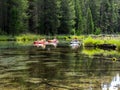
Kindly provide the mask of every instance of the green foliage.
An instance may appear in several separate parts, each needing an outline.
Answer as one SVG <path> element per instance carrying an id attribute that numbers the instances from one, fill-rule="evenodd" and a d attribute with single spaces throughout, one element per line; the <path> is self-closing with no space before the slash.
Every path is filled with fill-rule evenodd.
<path id="1" fill-rule="evenodd" d="M 27 6 L 27 0 L 9 0 L 8 3 L 9 13 L 8 11 L 9 15 L 8 30 L 8 34 L 12 34 L 13 35 L 21 33 L 26 30 L 27 30 L 27 25 L 26 18 L 27 20 L 27 15 L 26 10 L 27 12 L 27 8 L 28 4 Z"/>
<path id="2" fill-rule="evenodd" d="M 89 34 L 93 34 L 94 32 L 94 25 L 92 15 L 90 8 L 88 8 L 87 11 L 87 24 L 86 22 L 87 26 L 87 32 L 85 33 Z"/>
<path id="3" fill-rule="evenodd" d="M 101 33 L 101 29 L 100 28 L 96 28 L 95 32 L 94 33 L 95 35 L 99 35 Z"/>
<path id="4" fill-rule="evenodd" d="M 102 0 L 101 4 L 100 5 L 100 27 L 102 31 L 102 33 L 112 33 L 116 30 L 114 30 L 116 26 L 117 27 L 116 25 L 117 21 L 116 17 L 117 18 L 116 14 L 118 13 L 115 14 L 115 8 L 114 10 L 113 6 L 115 3 L 111 0 Z"/>
<path id="5" fill-rule="evenodd" d="M 43 38 L 44 36 L 37 35 L 33 34 L 22 34 L 18 36 L 15 36 L 15 39 L 18 41 L 23 41 L 36 40 L 39 38 Z"/>
<path id="6" fill-rule="evenodd" d="M 117 49 L 116 47 L 116 50 L 120 51 L 120 47 L 119 36 L 118 38 L 114 38 L 113 36 L 113 38 L 111 37 L 107 38 L 109 37 L 103 37 L 99 38 L 97 35 L 98 38 L 92 38 L 90 35 L 88 38 L 84 38 L 83 40 L 84 46 L 92 46 L 92 47 L 102 44 L 107 44 L 116 45 Z"/>
<path id="7" fill-rule="evenodd" d="M 60 24 L 61 22 L 59 29 L 59 33 L 64 34 L 70 34 L 71 30 L 73 30 L 74 29 L 75 21 L 74 22 L 75 18 L 75 12 L 74 7 L 73 0 L 61 0 L 61 8 L 60 6 L 61 13 Z"/>
<path id="8" fill-rule="evenodd" d="M 88 48 L 84 48 L 82 52 L 82 53 L 87 55 L 92 56 L 96 54 L 101 54 L 105 51 L 104 50 L 96 48 L 95 49 L 93 48 L 88 49 L 90 48 L 86 49 Z"/>
<path id="9" fill-rule="evenodd" d="M 81 5 L 80 0 L 75 0 L 75 17 L 76 15 L 75 21 L 76 23 L 75 24 L 76 34 L 79 35 L 82 33 L 83 29 L 83 19 Z"/>
<path id="10" fill-rule="evenodd" d="M 93 38 L 89 36 L 89 37 L 84 40 L 83 43 L 84 41 L 84 46 L 96 46 L 100 44 L 103 44 L 105 42 L 103 40 L 97 39 L 93 39 Z"/>
<path id="11" fill-rule="evenodd" d="M 11 37 L 4 35 L 0 35 L 0 41 L 7 41 L 9 37 L 10 38 Z"/>
<path id="12" fill-rule="evenodd" d="M 60 19 L 59 21 L 60 15 L 60 4 L 59 0 L 47 0 L 42 2 L 43 4 L 42 8 L 43 7 L 45 7 L 41 9 L 44 13 L 43 12 L 41 17 L 40 15 L 40 21 L 39 26 L 41 31 L 40 32 L 40 33 L 48 35 L 54 35 L 58 33 L 58 31 L 57 30 L 60 25 Z"/>
<path id="13" fill-rule="evenodd" d="M 70 33 L 71 35 L 75 35 L 76 31 L 75 33 L 75 29 L 72 29 Z"/>
<path id="14" fill-rule="evenodd" d="M 0 22 L 0 26 L 1 30 L 0 29 L 0 34 L 4 34 L 15 35 L 23 33 L 32 33 L 48 35 L 65 34 L 65 35 L 70 34 L 74 34 L 74 28 L 75 30 L 75 34 L 79 35 L 82 34 L 95 34 L 97 35 L 101 33 L 104 34 L 119 33 L 120 31 L 120 19 L 120 1 L 118 0 L 1 0 L 0 3 L 0 18 L 1 18 Z"/>
<path id="15" fill-rule="evenodd" d="M 118 45 L 120 43 L 118 39 L 113 39 L 115 38 L 108 40 L 107 39 L 105 43 L 109 44 Z"/>
<path id="16" fill-rule="evenodd" d="M 100 54 L 104 56 L 119 56 L 120 54 L 120 53 L 116 52 L 118 51 L 110 50 L 112 51 L 106 50 L 95 48 L 84 48 L 82 52 L 82 53 L 87 55 L 91 57 L 92 56 Z M 114 57 L 112 58 L 106 58 L 110 60 L 114 59 Z"/>

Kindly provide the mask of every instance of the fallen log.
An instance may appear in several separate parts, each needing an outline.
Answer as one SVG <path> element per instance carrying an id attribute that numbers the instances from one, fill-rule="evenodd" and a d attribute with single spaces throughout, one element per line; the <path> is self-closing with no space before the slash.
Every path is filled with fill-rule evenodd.
<path id="1" fill-rule="evenodd" d="M 101 44 L 97 45 L 98 48 L 105 49 L 111 49 L 115 50 L 116 49 L 116 45 L 110 44 Z"/>

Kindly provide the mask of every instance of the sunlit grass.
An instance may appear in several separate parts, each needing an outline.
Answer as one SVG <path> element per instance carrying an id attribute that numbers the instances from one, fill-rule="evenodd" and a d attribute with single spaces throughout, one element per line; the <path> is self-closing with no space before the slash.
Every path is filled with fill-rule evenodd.
<path id="1" fill-rule="evenodd" d="M 56 38 L 61 40 L 65 40 L 69 41 L 74 39 L 75 38 L 76 38 L 81 41 L 86 37 L 83 35 L 78 36 L 74 35 L 57 35 Z"/>
<path id="2" fill-rule="evenodd" d="M 44 36 L 32 34 L 22 34 L 20 35 L 15 37 L 17 41 L 23 41 L 36 40 L 39 38 L 43 38 Z"/>
<path id="3" fill-rule="evenodd" d="M 87 56 L 92 56 L 96 54 L 100 54 L 104 52 L 104 50 L 96 48 L 97 49 L 85 49 L 81 52 L 84 54 L 89 55 Z"/>
<path id="4" fill-rule="evenodd" d="M 115 39 L 108 39 L 110 40 L 105 40 L 105 43 L 109 44 L 118 45 L 120 43 L 118 39 L 117 40 Z"/>
<path id="5" fill-rule="evenodd" d="M 87 48 L 83 49 L 82 53 L 88 55 L 89 56 L 100 55 L 100 54 L 104 56 L 119 56 L 120 54 L 120 53 L 114 50 L 105 50 L 97 48 L 93 49 L 95 48 L 85 49 Z"/>
<path id="6" fill-rule="evenodd" d="M 93 46 L 93 47 L 101 44 L 105 44 L 116 45 L 116 50 L 120 51 L 120 42 L 119 37 L 117 38 L 112 37 L 114 38 L 101 37 L 99 38 L 100 37 L 94 38 L 93 38 L 90 36 L 88 37 L 83 40 L 84 46 Z"/>
<path id="7" fill-rule="evenodd" d="M 99 39 L 95 39 L 89 36 L 89 37 L 84 40 L 83 41 L 85 46 L 95 46 L 99 44 L 103 44 L 104 42 L 104 40 Z"/>

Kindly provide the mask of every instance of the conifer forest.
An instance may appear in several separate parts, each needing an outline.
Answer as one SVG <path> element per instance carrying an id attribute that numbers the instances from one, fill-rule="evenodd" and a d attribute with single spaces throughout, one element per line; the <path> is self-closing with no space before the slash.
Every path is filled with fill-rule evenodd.
<path id="1" fill-rule="evenodd" d="M 78 35 L 83 34 L 119 34 L 120 32 L 120 0 L 0 0 L 0 34 L 3 35 L 16 35 L 28 33 L 38 34 L 45 35 L 60 35 L 65 34 L 63 35 L 74 34 Z"/>

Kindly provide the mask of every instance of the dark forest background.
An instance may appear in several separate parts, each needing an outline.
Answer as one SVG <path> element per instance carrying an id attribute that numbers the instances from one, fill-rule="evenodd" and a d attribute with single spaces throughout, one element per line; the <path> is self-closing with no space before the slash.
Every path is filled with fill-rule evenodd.
<path id="1" fill-rule="evenodd" d="M 0 0 L 0 34 L 3 35 L 15 35 L 28 33 L 39 34 L 47 35 L 66 34 L 78 34 L 76 35 L 85 34 L 116 34 L 120 33 L 120 0 Z"/>

